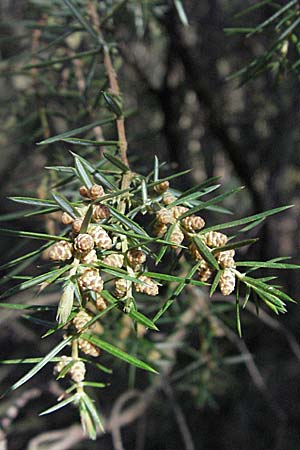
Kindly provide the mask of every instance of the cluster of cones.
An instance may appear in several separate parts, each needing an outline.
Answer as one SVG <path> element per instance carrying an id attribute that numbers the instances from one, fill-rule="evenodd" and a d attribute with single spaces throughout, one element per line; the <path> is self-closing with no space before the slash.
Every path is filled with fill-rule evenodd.
<path id="1" fill-rule="evenodd" d="M 109 207 L 99 202 L 93 205 L 92 219 L 86 230 L 82 232 L 84 217 L 87 207 L 78 208 L 78 217 L 72 217 L 64 212 L 61 218 L 62 224 L 71 226 L 70 238 L 55 243 L 48 251 L 48 258 L 53 261 L 65 261 L 75 258 L 78 262 L 76 275 L 78 286 L 85 301 L 93 301 L 96 308 L 101 311 L 107 307 L 105 299 L 101 295 L 104 283 L 99 269 L 100 265 L 120 269 L 124 267 L 129 273 L 137 278 L 138 282 L 133 283 L 129 278 L 119 277 L 114 280 L 114 296 L 119 299 L 125 299 L 131 297 L 133 285 L 137 292 L 152 296 L 158 295 L 158 285 L 148 276 L 143 275 L 144 266 L 147 258 L 145 252 L 138 248 L 131 248 L 124 252 L 120 251 L 115 237 L 112 236 L 100 225 L 110 217 Z M 186 238 L 188 245 L 188 250 L 193 259 L 200 262 L 198 270 L 198 278 L 202 281 L 209 281 L 215 271 L 203 257 L 193 239 L 196 234 L 206 226 L 203 217 L 188 214 L 189 208 L 179 204 L 177 199 L 169 190 L 169 182 L 165 181 L 155 186 L 154 190 L 161 196 L 162 206 L 156 212 L 156 218 L 154 229 L 156 236 L 163 238 L 168 232 L 168 240 L 176 249 Z M 219 281 L 220 290 L 225 295 L 229 295 L 235 289 L 234 258 L 234 250 L 217 250 L 227 245 L 228 237 L 224 234 L 213 231 L 201 233 L 200 238 L 214 255 L 222 271 Z M 96 357 L 100 353 L 99 349 L 87 340 L 80 337 L 81 332 L 90 328 L 87 324 L 93 317 L 82 308 L 68 326 L 68 331 L 75 332 L 78 336 L 77 340 L 79 349 L 87 355 Z M 63 371 L 76 383 L 83 381 L 85 376 L 85 366 L 83 361 L 64 356 L 55 368 L 55 373 L 59 374 Z M 86 201 L 93 201 L 101 199 L 105 194 L 103 187 L 99 185 L 94 185 L 89 189 L 82 186 L 79 191 Z"/>
<path id="2" fill-rule="evenodd" d="M 62 376 L 62 371 L 65 371 L 64 376 L 68 375 L 75 383 L 79 383 L 83 381 L 85 377 L 86 369 L 84 362 L 77 358 L 74 359 L 65 355 L 64 354 L 54 368 L 54 374 Z M 74 332 L 79 334 L 92 328 L 92 327 L 87 324 L 92 320 L 92 316 L 85 311 L 81 309 L 73 319 L 70 325 L 68 325 L 68 328 L 72 328 Z M 77 340 L 79 349 L 85 354 L 94 357 L 100 356 L 100 350 L 94 345 L 87 340 L 80 337 Z"/>
<path id="3" fill-rule="evenodd" d="M 168 240 L 174 244 L 174 248 L 182 244 L 185 239 L 188 241 L 189 252 L 194 259 L 201 262 L 198 272 L 199 280 L 204 282 L 209 281 L 215 271 L 202 256 L 193 240 L 193 235 L 205 227 L 205 222 L 202 217 L 194 215 L 188 215 L 189 208 L 178 204 L 176 197 L 169 192 L 169 182 L 164 182 L 155 186 L 156 192 L 162 195 L 162 202 L 164 206 L 159 209 L 156 213 L 156 220 L 154 226 L 154 233 L 161 238 L 166 237 L 168 230 L 172 227 Z M 220 267 L 223 271 L 220 277 L 219 283 L 219 287 L 223 295 L 229 295 L 235 290 L 235 275 L 232 269 L 235 268 L 234 256 L 235 254 L 234 250 L 227 250 L 218 252 L 217 249 L 226 245 L 228 238 L 225 234 L 213 231 L 201 235 L 204 243 L 214 254 Z"/>

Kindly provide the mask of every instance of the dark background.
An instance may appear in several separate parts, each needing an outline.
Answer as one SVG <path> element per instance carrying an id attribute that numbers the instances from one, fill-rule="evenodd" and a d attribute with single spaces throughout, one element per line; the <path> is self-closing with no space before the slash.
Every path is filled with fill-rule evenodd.
<path id="1" fill-rule="evenodd" d="M 299 264 L 299 195 L 300 173 L 299 140 L 299 79 L 286 70 L 277 80 L 269 70 L 243 86 L 239 86 L 238 80 L 228 81 L 226 77 L 246 64 L 271 44 L 272 33 L 265 33 L 246 40 L 242 37 L 227 37 L 222 29 L 229 26 L 257 24 L 269 16 L 270 8 L 266 6 L 238 20 L 233 16 L 250 2 L 216 0 L 188 0 L 184 3 L 190 27 L 183 27 L 174 8 L 169 8 L 157 19 L 140 28 L 138 18 L 133 16 L 130 9 L 119 13 L 115 36 L 123 61 L 117 58 L 118 73 L 126 107 L 136 111 L 126 121 L 129 140 L 129 157 L 135 170 L 150 171 L 154 154 L 168 163 L 165 172 L 194 168 L 192 172 L 179 180 L 176 187 L 183 189 L 212 176 L 220 176 L 224 191 L 243 184 L 247 189 L 225 204 L 239 217 L 286 204 L 294 204 L 293 208 L 266 221 L 256 231 L 261 241 L 239 257 L 257 260 L 289 255 Z M 129 450 L 225 449 L 264 450 L 298 450 L 300 445 L 299 424 L 299 309 L 297 305 L 288 305 L 288 312 L 285 317 L 253 316 L 245 312 L 244 343 L 239 343 L 233 335 L 226 344 L 216 338 L 217 353 L 223 362 L 217 371 L 207 368 L 201 369 L 200 394 L 209 389 L 210 402 L 185 391 L 175 390 L 176 404 L 165 391 L 160 391 L 144 416 L 123 431 L 124 447 Z M 58 73 L 71 70 L 70 93 L 61 99 L 47 93 L 41 80 L 8 71 L 20 62 L 16 56 L 22 53 L 25 62 L 29 63 L 32 46 L 32 30 L 28 31 L 28 23 L 41 17 L 40 8 L 25 1 L 3 0 L 0 9 L 1 53 L 4 72 L 0 79 L 1 149 L 0 170 L 2 215 L 16 212 L 16 205 L 6 200 L 9 195 L 28 195 L 47 197 L 48 187 L 54 180 L 46 176 L 42 166 L 70 162 L 65 145 L 39 147 L 34 144 L 43 138 L 89 122 L 87 117 L 78 117 L 77 108 L 85 105 L 76 96 L 76 89 L 72 75 L 73 66 L 68 63 Z M 46 407 L 55 387 L 50 388 L 41 376 L 31 382 L 32 387 L 40 384 L 43 394 L 23 409 L 8 431 L 9 448 L 19 450 L 45 447 L 29 447 L 29 440 L 46 430 L 70 426 L 77 417 L 71 407 L 49 418 L 37 418 L 37 412 Z M 16 322 L 15 315 L 2 311 L 0 318 L 1 358 L 18 357 L 42 353 L 48 348 L 46 343 L 38 344 L 39 328 L 25 321 Z M 108 411 L 112 402 L 127 386 L 124 366 L 112 378 L 113 387 L 103 394 L 104 410 Z M 43 218 L 21 218 L 7 222 L 7 217 L 1 216 L 2 226 L 28 230 L 42 231 L 46 228 Z M 280 274 L 280 282 L 292 297 L 299 299 L 298 271 L 288 271 Z M 22 241 L 5 238 L 2 242 L 1 255 L 6 262 L 12 252 L 22 253 Z M 176 420 L 176 405 L 180 407 L 190 430 L 195 447 L 189 447 Z M 109 434 L 95 443 L 83 442 L 67 448 L 80 449 L 113 448 Z M 22 374 L 24 369 L 5 367 L 0 372 L 4 389 Z M 243 358 L 230 365 L 224 363 L 224 358 L 240 354 L 247 360 L 248 349 L 253 356 L 256 366 L 243 364 Z M 8 406 L 19 394 L 14 394 L 0 405 L 4 417 Z M 62 114 L 49 114 L 47 125 L 42 120 L 44 110 L 58 110 Z M 49 78 L 58 90 L 63 82 L 56 73 Z M 138 388 L 145 387 L 145 381 L 141 375 L 137 382 Z M 223 221 L 227 218 L 211 216 L 210 221 Z M 34 273 L 34 267 L 25 267 L 25 273 Z M 37 248 L 38 243 L 30 242 L 30 248 Z M 185 365 L 184 358 L 178 361 L 180 367 Z M 136 443 L 136 434 L 143 437 Z M 104 71 L 100 64 L 99 75 Z"/>

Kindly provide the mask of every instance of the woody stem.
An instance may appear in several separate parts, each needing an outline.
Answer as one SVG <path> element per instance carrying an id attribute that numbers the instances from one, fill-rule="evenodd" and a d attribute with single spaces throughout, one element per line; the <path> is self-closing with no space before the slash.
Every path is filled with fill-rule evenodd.
<path id="1" fill-rule="evenodd" d="M 110 87 L 111 93 L 118 96 L 120 95 L 120 90 L 117 78 L 117 75 L 113 66 L 108 46 L 104 41 L 101 30 L 99 18 L 96 6 L 93 0 L 89 0 L 88 5 L 88 11 L 94 26 L 103 45 L 104 55 L 104 64 L 108 78 Z M 123 163 L 129 170 L 129 164 L 127 156 L 127 151 L 128 145 L 126 136 L 124 115 L 122 114 L 121 116 L 117 117 L 116 122 L 120 153 L 120 156 Z"/>

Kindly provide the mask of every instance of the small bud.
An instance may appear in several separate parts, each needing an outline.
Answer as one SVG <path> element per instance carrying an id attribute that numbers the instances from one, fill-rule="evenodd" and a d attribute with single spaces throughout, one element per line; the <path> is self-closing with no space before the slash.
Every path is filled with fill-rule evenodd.
<path id="1" fill-rule="evenodd" d="M 87 269 L 78 279 L 78 283 L 81 289 L 85 289 L 94 291 L 95 292 L 100 293 L 103 289 L 103 281 L 97 269 Z"/>
<path id="2" fill-rule="evenodd" d="M 102 204 L 100 204 L 93 207 L 93 219 L 96 221 L 106 219 L 110 217 L 110 211 L 108 207 Z"/>
<path id="3" fill-rule="evenodd" d="M 116 280 L 115 281 L 115 288 L 114 293 L 117 298 L 122 298 L 126 295 L 127 291 L 127 280 L 125 279 L 120 278 Z"/>
<path id="4" fill-rule="evenodd" d="M 50 260 L 55 261 L 65 261 L 72 258 L 73 254 L 73 247 L 72 243 L 63 240 L 58 242 L 51 246 L 49 250 L 48 256 Z"/>
<path id="5" fill-rule="evenodd" d="M 102 311 L 106 309 L 107 305 L 105 300 L 100 294 L 96 294 L 96 307 L 98 311 Z"/>
<path id="6" fill-rule="evenodd" d="M 186 230 L 190 232 L 197 231 L 201 230 L 205 225 L 205 221 L 199 216 L 190 216 L 183 219 L 182 220 L 182 224 Z"/>
<path id="7" fill-rule="evenodd" d="M 142 281 L 142 284 L 138 283 L 135 283 L 135 287 L 137 292 L 146 294 L 151 296 L 155 296 L 159 294 L 158 286 L 151 278 L 141 275 L 138 280 Z"/>
<path id="8" fill-rule="evenodd" d="M 193 241 L 189 246 L 189 252 L 193 258 L 194 259 L 197 261 L 199 261 L 203 260 L 203 259 L 197 247 Z"/>
<path id="9" fill-rule="evenodd" d="M 211 231 L 205 234 L 205 242 L 207 246 L 212 247 L 220 247 L 226 245 L 228 238 L 225 234 L 219 232 L 213 231 Z"/>
<path id="10" fill-rule="evenodd" d="M 104 190 L 102 186 L 97 184 L 95 184 L 89 189 L 89 193 L 88 195 L 90 199 L 95 200 L 105 195 L 105 194 Z"/>
<path id="11" fill-rule="evenodd" d="M 54 366 L 54 370 L 53 371 L 54 375 L 59 375 L 64 368 L 72 361 L 72 358 L 68 356 L 64 355 L 62 355 L 60 361 Z"/>
<path id="12" fill-rule="evenodd" d="M 94 249 L 89 252 L 81 255 L 80 259 L 81 263 L 86 264 L 95 264 L 97 261 L 98 260 L 96 250 L 95 251 Z"/>
<path id="13" fill-rule="evenodd" d="M 184 238 L 184 234 L 183 233 L 178 225 L 175 225 L 175 226 L 170 236 L 170 242 L 174 243 L 176 245 L 172 245 L 173 248 L 177 248 L 177 245 L 179 245 L 183 242 Z"/>
<path id="14" fill-rule="evenodd" d="M 104 283 L 100 275 L 93 281 L 95 282 L 91 283 L 90 288 L 91 290 L 97 293 L 101 293 L 103 289 L 104 285 Z"/>
<path id="15" fill-rule="evenodd" d="M 72 231 L 76 234 L 80 233 L 80 231 L 83 221 L 83 219 L 79 218 L 77 219 L 75 219 L 72 224 Z"/>
<path id="16" fill-rule="evenodd" d="M 79 189 L 79 191 L 80 195 L 84 197 L 89 198 L 89 190 L 85 187 L 87 186 L 81 186 Z"/>
<path id="17" fill-rule="evenodd" d="M 170 193 L 168 192 L 167 192 L 163 194 L 163 202 L 166 206 L 172 203 L 176 200 L 176 197 Z"/>
<path id="18" fill-rule="evenodd" d="M 72 366 L 69 373 L 71 378 L 75 383 L 79 383 L 83 381 L 84 381 L 85 377 L 86 370 L 85 365 L 83 361 L 76 361 Z"/>
<path id="19" fill-rule="evenodd" d="M 95 226 L 94 228 L 93 226 L 89 232 L 90 236 L 92 236 L 93 239 L 97 248 L 102 249 L 110 249 L 112 246 L 112 241 L 110 237 L 106 231 L 102 228 L 99 226 Z"/>
<path id="20" fill-rule="evenodd" d="M 208 264 L 204 259 L 201 263 L 200 267 L 198 270 L 198 277 L 199 281 L 206 282 L 210 279 L 213 274 L 214 271 Z"/>
<path id="21" fill-rule="evenodd" d="M 74 243 L 76 250 L 83 253 L 88 252 L 93 249 L 94 245 L 94 242 L 93 237 L 86 233 L 82 233 L 84 234 L 80 234 L 74 239 Z"/>
<path id="22" fill-rule="evenodd" d="M 132 249 L 127 252 L 127 261 L 128 263 L 133 269 L 138 270 L 140 269 L 141 265 L 145 263 L 146 261 L 146 255 L 142 250 L 136 249 Z"/>
<path id="23" fill-rule="evenodd" d="M 91 356 L 96 357 L 100 355 L 100 351 L 96 346 L 92 344 L 88 341 L 84 339 L 80 338 L 79 340 L 78 338 L 78 345 L 81 351 L 87 355 Z"/>
<path id="24" fill-rule="evenodd" d="M 153 229 L 154 235 L 160 238 L 161 238 L 165 235 L 168 229 L 167 225 L 157 222 L 154 225 Z"/>
<path id="25" fill-rule="evenodd" d="M 69 282 L 65 285 L 65 286 L 61 297 L 59 303 L 57 311 L 56 319 L 61 325 L 61 323 L 65 323 L 68 319 L 72 310 L 74 299 L 74 287 L 73 283 Z"/>
<path id="26" fill-rule="evenodd" d="M 221 291 L 223 295 L 227 296 L 231 294 L 234 291 L 235 287 L 235 274 L 228 268 L 226 268 L 222 274 L 220 278 L 219 285 Z"/>
<path id="27" fill-rule="evenodd" d="M 73 217 L 71 217 L 68 213 L 64 212 L 63 213 L 61 217 L 61 220 L 62 224 L 67 225 L 72 224 L 74 220 Z"/>
<path id="28" fill-rule="evenodd" d="M 169 189 L 169 181 L 165 181 L 163 182 L 162 182 L 154 186 L 155 193 L 156 192 L 160 194 L 163 194 L 165 192 Z"/>
<path id="29" fill-rule="evenodd" d="M 84 328 L 86 325 L 92 318 L 89 314 L 82 310 L 78 312 L 78 313 L 74 318 L 72 322 L 75 328 L 78 332 L 81 332 Z"/>
<path id="30" fill-rule="evenodd" d="M 172 211 L 165 208 L 161 208 L 156 214 L 156 219 L 159 224 L 168 224 L 173 223 L 173 216 Z"/>
<path id="31" fill-rule="evenodd" d="M 113 267 L 117 268 L 121 268 L 123 265 L 124 260 L 124 256 L 121 254 L 115 253 L 111 253 L 113 254 L 108 255 L 102 259 L 102 262 L 107 265 Z"/>
<path id="32" fill-rule="evenodd" d="M 189 210 L 189 208 L 182 206 L 177 205 L 177 206 L 172 207 L 171 210 L 170 210 L 173 215 L 174 218 L 177 219 L 182 215 Z"/>
<path id="33" fill-rule="evenodd" d="M 220 252 L 220 253 L 216 255 L 218 263 L 219 263 L 222 268 L 228 268 L 235 267 L 235 263 L 234 258 L 235 251 L 233 250 L 228 250 L 226 251 Z"/>

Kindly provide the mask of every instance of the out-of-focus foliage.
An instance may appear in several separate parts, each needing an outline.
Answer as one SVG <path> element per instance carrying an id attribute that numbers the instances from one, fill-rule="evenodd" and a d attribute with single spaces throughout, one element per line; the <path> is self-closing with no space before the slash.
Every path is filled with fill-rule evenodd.
<path id="1" fill-rule="evenodd" d="M 271 71 L 275 79 L 282 78 L 286 72 L 292 72 L 299 79 L 299 69 L 300 65 L 299 60 L 300 53 L 299 32 L 300 17 L 299 2 L 295 0 L 290 1 L 283 4 L 269 0 L 265 0 L 260 2 L 256 2 L 236 15 L 237 21 L 247 20 L 249 14 L 256 13 L 258 9 L 268 7 L 270 11 L 270 16 L 255 26 L 249 27 L 226 28 L 227 35 L 243 34 L 248 38 L 257 34 L 269 34 L 273 37 L 273 41 L 268 49 L 261 52 L 247 65 L 235 73 L 230 78 L 240 77 L 244 83 L 251 80 L 266 71 Z"/>

